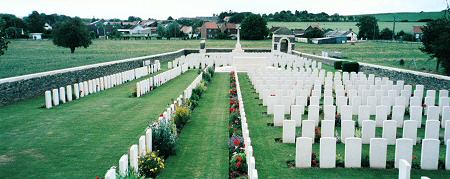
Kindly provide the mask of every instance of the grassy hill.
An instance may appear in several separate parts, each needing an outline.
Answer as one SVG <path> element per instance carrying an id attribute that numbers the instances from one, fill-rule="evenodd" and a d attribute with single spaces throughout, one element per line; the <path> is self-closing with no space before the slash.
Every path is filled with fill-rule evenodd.
<path id="1" fill-rule="evenodd" d="M 444 16 L 444 12 L 442 11 L 438 12 L 408 12 L 388 13 L 372 14 L 368 14 L 366 15 L 371 15 L 376 17 L 379 21 L 389 22 L 393 21 L 395 15 L 397 17 L 397 21 L 403 21 L 416 22 L 423 19 L 436 19 L 440 18 Z"/>

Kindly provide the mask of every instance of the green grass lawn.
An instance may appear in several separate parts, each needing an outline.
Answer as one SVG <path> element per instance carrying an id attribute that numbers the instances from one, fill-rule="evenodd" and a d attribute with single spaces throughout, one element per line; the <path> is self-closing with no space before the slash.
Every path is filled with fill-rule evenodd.
<path id="1" fill-rule="evenodd" d="M 337 51 L 342 52 L 345 59 L 348 60 L 356 61 L 374 64 L 399 68 L 407 69 L 432 73 L 444 74 L 444 70 L 442 67 L 439 72 L 435 72 L 436 64 L 436 60 L 429 60 L 430 56 L 420 51 L 419 48 L 423 45 L 419 43 L 395 43 L 373 42 L 368 42 L 356 43 L 355 45 L 347 44 L 312 44 L 296 43 L 296 50 L 301 52 L 320 55 L 322 51 Z M 402 67 L 400 64 L 400 59 L 404 59 L 405 63 Z"/>
<path id="2" fill-rule="evenodd" d="M 270 28 L 273 26 L 282 27 L 287 27 L 291 29 L 306 29 L 308 26 L 313 25 L 317 25 L 317 24 L 322 28 L 326 29 L 341 30 L 347 30 L 351 29 L 358 34 L 359 28 L 356 26 L 357 22 L 268 22 L 267 27 Z M 397 22 L 396 25 L 396 32 L 398 32 L 402 30 L 408 33 L 413 33 L 413 26 L 422 26 L 427 24 L 423 22 Z M 393 29 L 393 22 L 378 22 L 379 29 L 381 30 L 385 28 Z"/>
<path id="3" fill-rule="evenodd" d="M 10 77 L 15 76 L 34 73 L 92 64 L 110 61 L 126 59 L 127 58 L 144 56 L 174 51 L 185 48 L 199 48 L 200 40 L 94 40 L 92 45 L 86 49 L 82 48 L 77 48 L 74 54 L 70 54 L 70 49 L 55 46 L 51 41 L 47 40 L 40 41 L 22 40 L 12 40 L 5 55 L 0 56 L 0 78 Z M 214 48 L 219 47 L 226 48 L 234 48 L 236 41 L 228 40 L 207 40 L 207 48 Z M 266 40 L 264 41 L 241 41 L 243 48 L 265 48 L 269 49 L 272 41 Z"/>
<path id="4" fill-rule="evenodd" d="M 137 81 L 130 82 L 83 98 L 48 110 L 40 108 L 44 103 L 44 97 L 41 96 L 6 106 L 0 108 L 0 178 L 95 178 L 95 176 L 104 176 L 105 172 L 113 165 L 118 166 L 118 160 L 123 154 L 128 152 L 130 146 L 137 143 L 140 135 L 144 134 L 146 128 L 151 121 L 156 120 L 159 115 L 192 81 L 198 75 L 196 71 L 189 71 L 140 98 L 131 97 Z"/>
<path id="5" fill-rule="evenodd" d="M 177 147 L 177 154 L 168 158 L 166 162 L 166 167 L 160 176 L 162 178 L 228 178 L 228 150 L 227 146 L 228 136 L 227 124 L 228 114 L 228 87 L 228 75 L 225 73 L 220 74 L 216 73 L 211 84 L 208 87 L 207 91 L 199 102 L 199 106 L 193 111 L 191 120 L 181 132 Z"/>
<path id="6" fill-rule="evenodd" d="M 252 87 L 248 77 L 245 73 L 239 73 L 240 85 L 246 108 L 246 112 L 252 144 L 254 148 L 254 155 L 256 159 L 256 167 L 258 171 L 259 178 L 398 178 L 398 170 L 394 169 L 372 169 L 368 168 L 358 169 L 348 169 L 344 168 L 328 169 L 312 168 L 306 169 L 288 168 L 287 161 L 295 161 L 295 144 L 284 144 L 275 142 L 275 138 L 282 138 L 282 127 L 267 126 L 268 123 L 273 123 L 273 116 L 264 114 L 267 108 L 259 105 L 262 101 L 258 99 L 258 95 Z M 450 178 L 450 171 L 440 170 L 429 171 L 412 169 L 411 174 L 412 178 L 418 178 L 421 176 L 427 176 L 431 178 Z M 414 147 L 414 154 L 417 158 L 412 161 L 420 163 L 420 143 Z M 388 160 L 394 160 L 395 154 L 395 146 L 388 146 Z M 336 149 L 338 154 L 345 158 L 344 144 L 337 144 Z M 317 153 L 319 158 L 320 145 L 316 142 L 313 146 L 313 152 Z M 440 153 L 440 159 L 444 159 L 445 155 L 445 146 L 441 144 Z M 369 145 L 363 144 L 363 155 L 368 155 Z M 418 137 L 423 137 L 424 133 L 424 126 L 418 132 Z M 381 128 L 377 128 L 376 136 L 381 138 Z M 299 137 L 301 133 L 301 128 L 297 128 L 296 132 Z M 401 136 L 401 129 L 396 134 Z M 305 120 L 306 114 L 303 118 Z"/>

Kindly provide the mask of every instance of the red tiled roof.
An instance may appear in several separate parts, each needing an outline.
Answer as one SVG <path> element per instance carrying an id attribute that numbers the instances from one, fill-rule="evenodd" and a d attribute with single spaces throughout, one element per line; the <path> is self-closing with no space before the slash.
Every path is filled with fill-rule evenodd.
<path id="1" fill-rule="evenodd" d="M 218 29 L 218 25 L 214 22 L 205 22 L 202 27 L 202 28 L 211 29 Z"/>
<path id="2" fill-rule="evenodd" d="M 423 33 L 422 28 L 425 26 L 413 26 L 413 32 L 416 33 Z"/>

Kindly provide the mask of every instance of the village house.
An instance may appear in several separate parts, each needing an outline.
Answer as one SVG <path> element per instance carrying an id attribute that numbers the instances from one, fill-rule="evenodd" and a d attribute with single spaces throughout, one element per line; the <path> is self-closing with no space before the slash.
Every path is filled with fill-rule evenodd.
<path id="1" fill-rule="evenodd" d="M 413 26 L 413 33 L 414 37 L 416 40 L 416 41 L 420 42 L 422 39 L 423 33 L 422 28 L 425 26 Z"/>
<path id="2" fill-rule="evenodd" d="M 325 37 L 328 38 L 337 38 L 337 43 L 339 40 L 342 44 L 344 40 L 343 40 L 345 37 L 345 42 L 356 42 L 357 40 L 357 34 L 350 29 L 347 31 L 342 31 L 338 30 L 330 31 L 324 34 Z"/>
<path id="3" fill-rule="evenodd" d="M 212 39 L 216 38 L 218 34 L 220 31 L 219 27 L 218 27 L 217 23 L 213 22 L 205 22 L 202 26 L 200 30 L 201 34 L 201 38 L 206 39 Z"/>
<path id="4" fill-rule="evenodd" d="M 228 37 L 235 38 L 236 38 L 237 32 L 236 24 L 232 23 L 230 23 L 224 22 L 226 23 L 222 23 L 218 25 L 220 29 L 221 32 L 226 34 L 230 36 Z"/>

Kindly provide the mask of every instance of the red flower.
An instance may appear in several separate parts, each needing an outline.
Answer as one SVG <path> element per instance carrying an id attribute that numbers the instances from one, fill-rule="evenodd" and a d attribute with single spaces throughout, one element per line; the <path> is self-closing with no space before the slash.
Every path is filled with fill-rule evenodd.
<path id="1" fill-rule="evenodd" d="M 99 179 L 99 176 L 96 176 L 96 179 Z"/>
<path id="2" fill-rule="evenodd" d="M 242 162 L 237 162 L 236 165 L 237 168 L 240 168 L 242 164 L 240 163 Z"/>
<path id="3" fill-rule="evenodd" d="M 237 139 L 236 138 L 233 142 L 235 146 L 239 146 L 240 145 L 240 141 Z"/>
<path id="4" fill-rule="evenodd" d="M 241 160 L 242 162 L 242 157 L 241 156 L 237 156 L 236 159 L 236 160 L 240 162 Z"/>

